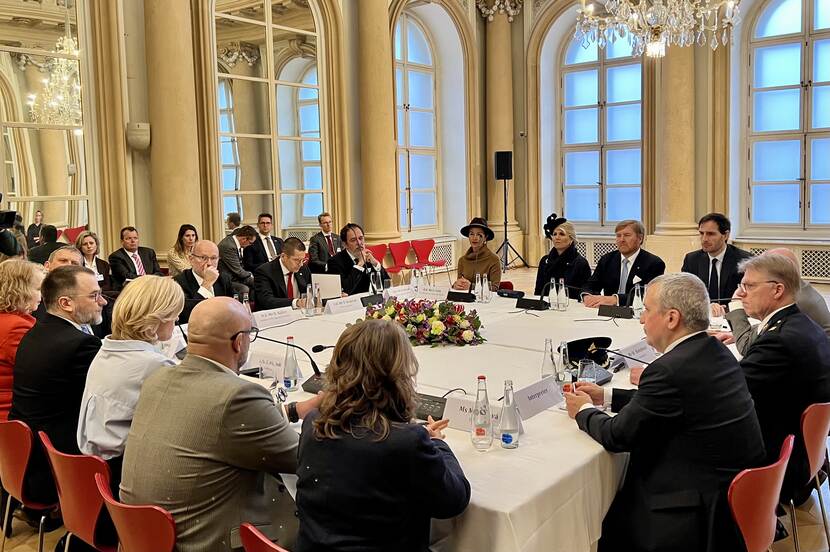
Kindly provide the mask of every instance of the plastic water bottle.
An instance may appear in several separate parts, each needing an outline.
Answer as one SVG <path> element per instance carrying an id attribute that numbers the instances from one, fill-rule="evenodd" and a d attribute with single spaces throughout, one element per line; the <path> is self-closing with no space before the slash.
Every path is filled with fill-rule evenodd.
<path id="1" fill-rule="evenodd" d="M 420 281 L 420 273 L 418 269 L 413 269 L 411 275 L 411 288 L 413 293 L 416 294 L 418 293 L 420 284 L 419 279 Z"/>
<path id="2" fill-rule="evenodd" d="M 283 366 L 284 370 L 283 381 L 283 385 L 287 392 L 291 392 L 298 391 L 299 368 L 294 347 L 290 346 L 294 344 L 294 340 L 293 336 L 290 336 L 285 339 L 290 345 L 286 347 L 286 349 Z"/>
<path id="3" fill-rule="evenodd" d="M 478 386 L 475 405 L 472 415 L 471 440 L 476 450 L 481 451 L 486 451 L 491 447 L 493 436 L 492 418 L 491 417 L 489 400 L 487 395 L 486 378 L 483 374 L 477 377 Z"/>
<path id="4" fill-rule="evenodd" d="M 642 315 L 644 308 L 642 293 L 642 288 L 640 283 L 635 285 L 634 295 L 632 305 L 634 315 L 638 317 Z"/>
<path id="5" fill-rule="evenodd" d="M 569 303 L 569 299 L 565 282 L 564 278 L 560 278 L 557 293 L 557 310 L 564 311 L 568 310 Z"/>
<path id="6" fill-rule="evenodd" d="M 306 293 L 305 297 L 306 301 L 305 310 L 305 314 L 308 316 L 312 316 L 315 314 L 314 307 L 314 289 L 312 284 L 308 284 L 306 289 Z"/>
<path id="7" fill-rule="evenodd" d="M 550 307 L 550 309 L 558 309 L 557 290 L 555 278 L 551 278 L 550 281 L 548 291 L 548 296 Z"/>
<path id="8" fill-rule="evenodd" d="M 502 448 L 511 449 L 519 447 L 519 414 L 515 403 L 513 399 L 513 385 L 512 380 L 505 380 L 504 385 L 504 403 L 502 409 L 499 428 L 499 432 Z"/>
<path id="9" fill-rule="evenodd" d="M 541 378 L 551 377 L 556 375 L 556 370 L 553 359 L 552 339 L 546 337 L 543 357 L 541 367 Z"/>
<path id="10" fill-rule="evenodd" d="M 483 302 L 482 289 L 482 279 L 480 274 L 476 274 L 474 291 L 475 295 L 475 302 Z"/>

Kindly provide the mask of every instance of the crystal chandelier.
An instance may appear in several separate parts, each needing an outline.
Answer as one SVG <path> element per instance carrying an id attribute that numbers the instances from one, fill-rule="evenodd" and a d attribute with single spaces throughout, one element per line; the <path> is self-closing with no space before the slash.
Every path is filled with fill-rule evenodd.
<path id="1" fill-rule="evenodd" d="M 582 5 L 577 12 L 577 20 L 574 38 L 586 48 L 594 42 L 601 48 L 620 39 L 628 39 L 634 56 L 645 54 L 651 57 L 664 57 L 666 45 L 688 46 L 708 44 L 714 51 L 721 43 L 725 46 L 729 41 L 734 26 L 740 22 L 738 0 L 605 0 L 604 4 L 582 0 Z"/>
<path id="2" fill-rule="evenodd" d="M 42 69 L 47 75 L 42 79 L 43 87 L 37 94 L 31 92 L 28 96 L 28 104 L 33 122 L 43 124 L 78 126 L 82 125 L 81 96 L 81 89 L 79 77 L 79 64 L 77 60 L 60 57 L 48 58 Z M 79 53 L 77 42 L 69 33 L 67 25 L 67 34 L 59 38 L 53 53 L 78 57 Z"/>

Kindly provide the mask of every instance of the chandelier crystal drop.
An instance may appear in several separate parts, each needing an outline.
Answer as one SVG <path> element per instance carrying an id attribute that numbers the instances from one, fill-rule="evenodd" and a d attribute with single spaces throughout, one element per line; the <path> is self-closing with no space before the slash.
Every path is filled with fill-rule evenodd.
<path id="1" fill-rule="evenodd" d="M 668 46 L 708 46 L 715 50 L 721 44 L 725 46 L 729 42 L 734 26 L 740 22 L 739 6 L 740 0 L 605 0 L 603 5 L 600 0 L 582 1 L 582 5 L 577 11 L 577 20 L 574 38 L 586 49 L 595 42 L 600 49 L 617 40 L 626 40 L 631 44 L 633 56 L 645 54 L 650 57 L 663 57 Z"/>
<path id="2" fill-rule="evenodd" d="M 39 93 L 32 93 L 28 95 L 28 104 L 33 122 L 43 124 L 78 126 L 82 125 L 81 92 L 79 69 L 79 64 L 77 60 L 63 57 L 49 58 L 42 68 L 46 75 L 42 81 L 43 85 Z M 59 38 L 53 53 L 77 57 L 79 53 L 77 40 L 68 34 Z"/>

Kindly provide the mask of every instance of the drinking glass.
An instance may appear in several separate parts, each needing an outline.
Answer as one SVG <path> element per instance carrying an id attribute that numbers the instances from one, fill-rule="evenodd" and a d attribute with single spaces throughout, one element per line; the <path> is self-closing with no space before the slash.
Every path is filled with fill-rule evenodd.
<path id="1" fill-rule="evenodd" d="M 578 381 L 583 382 L 596 383 L 597 377 L 597 367 L 594 361 L 587 359 L 582 359 L 579 361 L 578 376 Z"/>

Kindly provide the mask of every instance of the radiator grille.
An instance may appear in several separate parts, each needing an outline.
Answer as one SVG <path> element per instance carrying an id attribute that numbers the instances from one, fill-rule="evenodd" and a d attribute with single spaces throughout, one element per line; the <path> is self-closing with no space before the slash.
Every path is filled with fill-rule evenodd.
<path id="1" fill-rule="evenodd" d="M 593 242 L 593 257 L 594 264 L 605 254 L 609 253 L 617 249 L 615 242 Z"/>
<path id="2" fill-rule="evenodd" d="M 577 242 L 576 245 L 576 249 L 578 253 L 582 256 L 587 258 L 587 246 L 585 242 Z"/>
<path id="3" fill-rule="evenodd" d="M 451 270 L 455 270 L 456 260 L 454 250 L 453 242 L 447 242 L 443 243 L 436 243 L 431 253 L 430 258 L 431 261 L 440 260 L 446 260 L 446 269 Z"/>
<path id="4" fill-rule="evenodd" d="M 801 251 L 801 268 L 802 276 L 806 278 L 826 279 L 830 279 L 830 250 L 806 249 Z"/>
<path id="5" fill-rule="evenodd" d="M 768 248 L 761 248 L 755 247 L 757 248 L 751 248 L 749 249 L 749 253 L 753 256 L 758 256 L 764 253 L 767 249 Z"/>
<path id="6" fill-rule="evenodd" d="M 290 237 L 295 237 L 299 239 L 304 242 L 308 242 L 312 236 L 318 232 L 318 229 L 284 229 L 282 236 L 284 239 Z"/>

